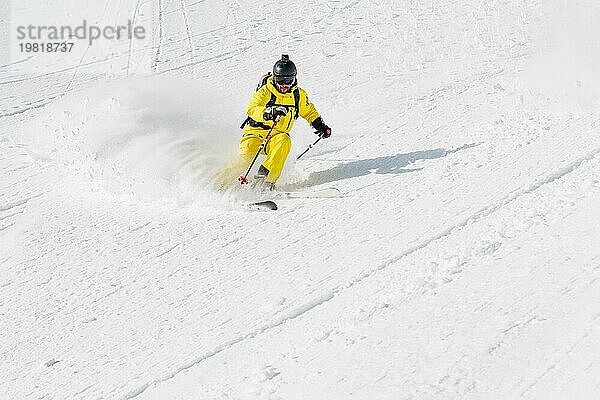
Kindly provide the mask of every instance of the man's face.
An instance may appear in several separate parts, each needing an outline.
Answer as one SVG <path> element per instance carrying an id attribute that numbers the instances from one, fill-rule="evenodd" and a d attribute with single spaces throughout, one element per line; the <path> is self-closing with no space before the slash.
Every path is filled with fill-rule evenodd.
<path id="1" fill-rule="evenodd" d="M 275 85 L 277 89 L 280 93 L 288 93 L 290 90 L 294 82 L 295 78 L 296 77 L 275 77 Z"/>

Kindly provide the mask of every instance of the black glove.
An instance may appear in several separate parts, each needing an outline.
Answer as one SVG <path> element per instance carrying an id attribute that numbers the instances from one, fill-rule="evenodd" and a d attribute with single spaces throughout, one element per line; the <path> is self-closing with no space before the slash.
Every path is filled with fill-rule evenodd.
<path id="1" fill-rule="evenodd" d="M 312 127 L 317 130 L 316 131 L 315 133 L 320 136 L 320 137 L 325 139 L 330 137 L 331 135 L 331 128 L 328 127 L 323 121 L 321 117 L 316 118 L 312 123 Z"/>
<path id="2" fill-rule="evenodd" d="M 270 120 L 274 121 L 278 116 L 284 116 L 287 114 L 288 110 L 285 106 L 278 106 L 274 108 L 270 107 L 266 108 L 263 117 L 266 120 Z"/>

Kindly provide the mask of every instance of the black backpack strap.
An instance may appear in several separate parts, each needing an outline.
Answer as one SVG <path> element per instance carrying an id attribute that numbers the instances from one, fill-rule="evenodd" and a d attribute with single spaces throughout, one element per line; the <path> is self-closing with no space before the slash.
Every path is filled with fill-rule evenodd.
<path id="1" fill-rule="evenodd" d="M 277 99 L 275 94 L 271 92 L 271 96 L 270 100 L 266 103 L 266 108 L 271 107 L 275 104 Z"/>
<path id="2" fill-rule="evenodd" d="M 249 122 L 251 118 L 248 116 L 243 122 L 240 127 L 240 129 L 244 129 L 244 128 Z"/>
<path id="3" fill-rule="evenodd" d="M 266 85 L 268 80 L 271 77 L 272 73 L 270 72 L 265 73 L 260 79 L 258 84 L 256 90 L 257 91 L 265 85 Z"/>
<path id="4" fill-rule="evenodd" d="M 297 119 L 299 115 L 299 107 L 300 97 L 300 93 L 298 88 L 296 88 L 293 92 L 295 107 L 295 117 L 293 118 Z"/>

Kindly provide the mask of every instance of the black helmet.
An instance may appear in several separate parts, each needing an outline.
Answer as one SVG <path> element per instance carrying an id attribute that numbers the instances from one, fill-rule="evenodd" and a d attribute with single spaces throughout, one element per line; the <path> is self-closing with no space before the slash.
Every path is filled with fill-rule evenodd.
<path id="1" fill-rule="evenodd" d="M 288 54 L 282 54 L 281 59 L 276 62 L 273 68 L 273 74 L 275 82 L 278 83 L 292 84 L 295 80 L 297 72 L 295 64 L 290 60 Z"/>

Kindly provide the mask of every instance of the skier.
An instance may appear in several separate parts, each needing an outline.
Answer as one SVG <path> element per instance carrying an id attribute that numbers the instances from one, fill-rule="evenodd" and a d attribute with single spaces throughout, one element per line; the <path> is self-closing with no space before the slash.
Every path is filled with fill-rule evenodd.
<path id="1" fill-rule="evenodd" d="M 291 147 L 290 132 L 296 119 L 301 116 L 316 130 L 316 134 L 325 139 L 331 137 L 331 129 L 326 125 L 303 89 L 299 87 L 297 80 L 297 70 L 295 65 L 285 53 L 274 65 L 272 73 L 266 74 L 261 80 L 247 107 L 247 118 L 241 126 L 244 130 L 239 146 L 239 156 L 233 167 L 230 165 L 229 171 L 243 167 L 247 168 L 257 153 L 263 141 L 271 130 L 268 141 L 260 153 L 266 157 L 255 176 L 255 186 L 261 190 L 275 190 L 275 184 L 280 176 Z"/>

